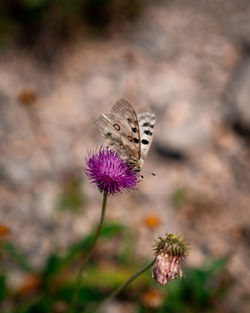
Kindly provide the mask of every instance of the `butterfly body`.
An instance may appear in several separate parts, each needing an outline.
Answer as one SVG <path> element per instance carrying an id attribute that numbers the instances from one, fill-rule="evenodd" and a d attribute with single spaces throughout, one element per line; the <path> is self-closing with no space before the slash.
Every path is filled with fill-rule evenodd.
<path id="1" fill-rule="evenodd" d="M 142 168 L 145 159 L 150 147 L 152 141 L 155 122 L 155 115 L 152 113 L 142 113 L 137 115 L 134 109 L 130 103 L 124 99 L 119 99 L 112 108 L 110 113 L 102 114 L 97 121 L 101 135 L 109 139 L 108 144 L 126 161 L 134 168 L 138 170 Z"/>

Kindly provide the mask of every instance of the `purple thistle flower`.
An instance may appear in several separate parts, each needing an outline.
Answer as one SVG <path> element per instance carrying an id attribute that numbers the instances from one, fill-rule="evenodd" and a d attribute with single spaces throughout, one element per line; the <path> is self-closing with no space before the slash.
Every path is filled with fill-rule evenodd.
<path id="1" fill-rule="evenodd" d="M 93 184 L 94 182 L 101 192 L 106 192 L 109 194 L 117 194 L 123 191 L 127 191 L 134 188 L 139 181 L 137 172 L 127 163 L 120 158 L 118 154 L 108 148 L 101 148 L 98 153 L 90 154 L 86 160 L 85 172 Z"/>

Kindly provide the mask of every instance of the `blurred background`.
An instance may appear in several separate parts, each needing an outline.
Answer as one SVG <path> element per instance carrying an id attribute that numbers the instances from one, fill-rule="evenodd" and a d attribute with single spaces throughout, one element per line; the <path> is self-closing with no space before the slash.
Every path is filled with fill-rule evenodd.
<path id="1" fill-rule="evenodd" d="M 84 161 L 88 151 L 103 143 L 95 122 L 99 115 L 109 111 L 116 100 L 123 97 L 130 101 L 138 112 L 146 110 L 155 112 L 157 119 L 154 141 L 143 170 L 144 179 L 132 193 L 108 198 L 107 218 L 100 241 L 85 274 L 80 296 L 78 312 L 83 312 L 87 305 L 98 302 L 153 257 L 152 246 L 154 240 L 168 232 L 178 233 L 191 243 L 191 253 L 184 269 L 185 277 L 160 288 L 153 280 L 150 270 L 99 311 L 105 313 L 149 313 L 153 312 L 186 313 L 193 312 L 250 313 L 250 257 L 250 19 L 250 4 L 248 0 L 133 0 L 2 0 L 0 4 L 0 264 L 0 313 L 61 313 L 68 312 L 78 269 L 91 241 L 100 216 L 101 194 L 90 184 L 83 171 Z"/>

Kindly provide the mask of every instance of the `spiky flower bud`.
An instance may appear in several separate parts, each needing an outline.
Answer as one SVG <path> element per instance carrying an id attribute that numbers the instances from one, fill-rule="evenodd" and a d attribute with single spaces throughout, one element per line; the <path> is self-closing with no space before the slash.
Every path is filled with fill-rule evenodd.
<path id="1" fill-rule="evenodd" d="M 166 238 L 159 237 L 159 240 L 154 244 L 154 248 L 156 259 L 153 269 L 153 273 L 152 275 L 159 285 L 164 285 L 177 277 L 177 276 L 182 277 L 181 263 L 185 258 L 188 254 L 190 249 L 188 243 L 177 234 L 170 234 L 166 233 Z"/>

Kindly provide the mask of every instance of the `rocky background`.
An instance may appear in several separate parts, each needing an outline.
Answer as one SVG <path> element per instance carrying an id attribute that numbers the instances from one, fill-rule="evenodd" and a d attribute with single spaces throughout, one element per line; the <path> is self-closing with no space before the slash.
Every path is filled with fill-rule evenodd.
<path id="1" fill-rule="evenodd" d="M 39 53 L 41 47 L 32 50 L 13 44 L 2 49 L 0 55 L 0 220 L 10 228 L 12 240 L 31 257 L 34 266 L 42 266 L 46 256 L 55 249 L 64 247 L 89 232 L 99 219 L 101 196 L 89 182 L 83 171 L 84 161 L 88 152 L 104 142 L 94 122 L 101 113 L 108 112 L 115 101 L 122 97 L 130 101 L 138 112 L 148 110 L 156 113 L 157 119 L 154 141 L 143 171 L 144 179 L 133 192 L 109 199 L 107 214 L 108 220 L 118 220 L 132 227 L 137 233 L 136 244 L 138 256 L 152 256 L 152 241 L 167 232 L 177 232 L 184 236 L 191 244 L 192 251 L 187 260 L 188 265 L 199 267 L 212 257 L 228 257 L 227 271 L 233 283 L 220 312 L 250 312 L 250 274 L 249 270 L 250 218 L 250 5 L 248 0 L 211 1 L 181 0 L 167 1 L 147 2 L 138 19 L 120 28 L 118 19 L 103 36 L 79 36 L 73 41 L 55 52 L 49 51 L 49 58 L 43 59 Z M 79 194 L 76 202 L 68 202 L 63 197 L 65 190 Z M 21 274 L 13 270 L 13 284 L 17 284 Z M 63 209 L 58 210 L 58 201 L 64 201 Z M 118 304 L 115 312 L 124 312 Z"/>

